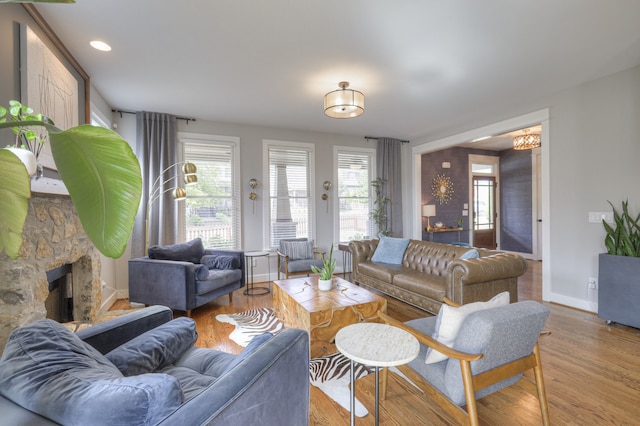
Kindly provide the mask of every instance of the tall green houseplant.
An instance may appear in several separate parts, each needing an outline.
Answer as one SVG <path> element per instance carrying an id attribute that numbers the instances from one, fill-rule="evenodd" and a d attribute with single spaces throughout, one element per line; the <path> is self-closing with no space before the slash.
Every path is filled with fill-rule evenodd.
<path id="1" fill-rule="evenodd" d="M 377 231 L 385 235 L 391 235 L 391 229 L 388 229 L 388 204 L 390 203 L 390 199 L 384 196 L 382 190 L 386 180 L 379 177 L 375 180 L 371 181 L 371 185 L 373 186 L 375 194 L 374 207 L 370 214 L 370 215 L 377 227 Z"/>
<path id="2" fill-rule="evenodd" d="M 605 319 L 609 323 L 614 322 L 640 328 L 640 317 L 638 309 L 640 302 L 640 214 L 635 216 L 629 212 L 629 205 L 628 200 L 622 202 L 622 210 L 618 210 L 609 202 L 613 210 L 613 224 L 602 221 L 606 232 L 604 243 L 607 249 L 607 253 L 600 253 L 599 258 L 598 289 L 598 316 Z"/>
<path id="3" fill-rule="evenodd" d="M 607 249 L 608 254 L 623 256 L 640 257 L 640 213 L 635 218 L 629 213 L 628 200 L 622 202 L 622 212 L 617 211 L 610 201 L 609 202 L 613 210 L 614 227 L 603 220 L 603 224 L 606 234 L 604 242 Z"/>
<path id="4" fill-rule="evenodd" d="M 73 202 L 85 231 L 98 250 L 108 257 L 117 258 L 123 254 L 130 236 L 142 193 L 142 179 L 139 163 L 129 144 L 113 131 L 97 126 L 81 125 L 62 131 L 46 120 L 31 119 L 27 121 L 10 121 L 0 122 L 0 129 L 22 127 L 41 127 L 46 130 L 56 166 Z M 26 219 L 30 196 L 30 177 L 21 161 L 8 150 L 0 149 L 0 236 L 0 252 L 4 251 L 10 257 L 17 258 L 22 244 L 22 233 Z"/>

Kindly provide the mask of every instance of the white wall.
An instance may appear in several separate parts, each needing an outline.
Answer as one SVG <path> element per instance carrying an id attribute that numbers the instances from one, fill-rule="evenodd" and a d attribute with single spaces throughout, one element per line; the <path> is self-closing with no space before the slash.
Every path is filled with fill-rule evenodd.
<path id="1" fill-rule="evenodd" d="M 328 250 L 333 240 L 334 219 L 333 210 L 333 199 L 335 187 L 330 191 L 330 204 L 328 210 L 325 202 L 319 198 L 323 192 L 322 183 L 327 180 L 333 182 L 333 145 L 343 146 L 375 148 L 375 142 L 368 142 L 362 137 L 311 132 L 301 130 L 283 129 L 246 125 L 232 124 L 198 120 L 187 124 L 184 120 L 178 120 L 178 131 L 183 132 L 240 137 L 240 159 L 242 216 L 242 250 L 247 251 L 264 250 L 263 231 L 263 210 L 266 194 L 263 179 L 263 163 L 262 152 L 263 140 L 275 140 L 310 143 L 315 144 L 315 180 L 316 246 Z M 134 147 L 136 139 L 135 115 L 114 113 L 113 119 L 121 136 Z M 266 280 L 268 267 L 264 259 L 260 258 L 254 271 L 256 282 Z M 255 212 L 248 195 L 251 190 L 248 183 L 251 178 L 256 178 L 259 182 L 257 189 L 258 198 L 255 202 Z M 271 257 L 271 279 L 276 279 L 276 259 Z M 119 262 L 118 271 L 127 271 L 125 256 Z M 342 257 L 337 250 L 334 256 L 341 268 Z"/>
<path id="2" fill-rule="evenodd" d="M 597 312 L 597 292 L 587 288 L 589 277 L 598 277 L 598 254 L 604 251 L 604 230 L 601 224 L 588 223 L 588 211 L 610 211 L 609 199 L 618 207 L 622 200 L 629 199 L 632 212 L 640 213 L 640 191 L 636 188 L 640 177 L 640 119 L 640 66 L 583 84 L 545 99 L 523 104 L 501 113 L 475 117 L 473 123 L 479 128 L 489 128 L 495 123 L 545 108 L 549 109 L 548 134 L 543 134 L 549 143 L 543 150 L 548 157 L 547 214 L 543 219 L 548 227 L 545 244 L 548 249 L 543 255 L 543 297 L 547 300 L 590 311 Z M 411 143 L 414 149 L 431 144 L 435 146 L 459 135 L 473 133 L 473 126 L 467 125 L 449 133 L 430 136 Z M 404 160 L 412 170 L 418 170 L 420 166 L 411 154 L 407 153 Z M 415 223 L 416 213 L 409 210 L 404 219 Z M 410 210 L 417 210 L 413 204 Z"/>

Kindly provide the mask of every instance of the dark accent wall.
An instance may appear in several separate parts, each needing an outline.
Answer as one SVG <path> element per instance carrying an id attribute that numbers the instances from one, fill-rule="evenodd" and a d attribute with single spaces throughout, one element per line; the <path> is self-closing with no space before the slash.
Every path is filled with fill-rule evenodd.
<path id="1" fill-rule="evenodd" d="M 442 222 L 448 227 L 455 227 L 457 218 L 463 217 L 463 231 L 460 235 L 460 241 L 469 242 L 468 232 L 470 225 L 468 216 L 462 217 L 462 212 L 465 204 L 470 202 L 469 186 L 468 155 L 472 154 L 497 156 L 498 152 L 455 147 L 422 155 L 421 162 L 421 175 L 422 195 L 421 204 L 436 204 L 436 217 L 430 219 L 431 226 L 438 221 Z M 431 186 L 434 178 L 440 174 L 444 174 L 451 179 L 454 191 L 449 202 L 445 204 L 440 204 L 433 195 Z M 457 232 L 434 234 L 434 241 L 443 242 L 459 241 Z M 429 234 L 425 233 L 426 219 L 423 219 L 423 240 L 429 240 Z M 449 162 L 452 166 L 448 169 L 442 168 L 442 162 Z"/>
<path id="2" fill-rule="evenodd" d="M 456 219 L 462 216 L 463 205 L 470 202 L 468 154 L 500 156 L 500 177 L 498 183 L 501 204 L 499 213 L 500 233 L 498 249 L 532 254 L 532 176 L 531 151 L 517 151 L 509 149 L 500 152 L 456 147 L 449 149 L 422 155 L 421 181 L 422 189 L 421 204 L 436 204 L 436 217 L 431 218 L 431 226 L 437 221 L 442 221 L 447 227 L 456 226 Z M 450 177 L 455 191 L 450 201 L 445 204 L 439 204 L 433 195 L 431 187 L 433 179 L 439 173 Z M 466 215 L 460 237 L 454 232 L 433 235 L 433 240 L 440 242 L 469 241 L 470 216 Z M 427 219 L 423 219 L 423 239 L 428 240 L 431 236 L 424 232 Z M 451 162 L 451 169 L 442 169 L 442 162 Z"/>
<path id="3" fill-rule="evenodd" d="M 501 228 L 499 248 L 502 250 L 529 253 L 533 253 L 532 238 L 532 163 L 530 150 L 522 151 L 507 150 L 501 151 L 500 160 L 500 182 L 498 188 L 500 195 L 501 204 L 499 213 L 501 217 L 500 223 Z"/>

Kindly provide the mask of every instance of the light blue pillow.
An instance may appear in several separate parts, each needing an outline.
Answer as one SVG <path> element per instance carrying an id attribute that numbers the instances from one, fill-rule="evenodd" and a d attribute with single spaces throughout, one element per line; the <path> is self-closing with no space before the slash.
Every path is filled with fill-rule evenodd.
<path id="1" fill-rule="evenodd" d="M 382 234 L 378 234 L 380 240 L 376 249 L 371 259 L 374 262 L 378 262 L 390 264 L 402 264 L 404 254 L 409 243 L 409 239 L 388 237 Z"/>
<path id="2" fill-rule="evenodd" d="M 470 259 L 475 259 L 479 258 L 479 252 L 475 249 L 471 249 L 462 254 L 463 255 L 459 258 L 463 260 Z"/>

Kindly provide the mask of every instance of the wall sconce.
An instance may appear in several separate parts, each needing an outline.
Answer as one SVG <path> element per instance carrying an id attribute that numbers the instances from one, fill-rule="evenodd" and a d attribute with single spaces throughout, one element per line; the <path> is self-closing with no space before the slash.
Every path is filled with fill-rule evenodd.
<path id="1" fill-rule="evenodd" d="M 449 162 L 442 162 L 442 167 L 443 169 L 447 169 L 451 168 L 451 163 Z"/>
<path id="2" fill-rule="evenodd" d="M 434 217 L 436 214 L 436 206 L 434 205 L 423 205 L 422 208 L 422 215 L 423 217 L 427 217 L 427 227 L 425 228 L 426 232 L 431 230 L 430 221 L 430 217 Z"/>
<path id="3" fill-rule="evenodd" d="M 252 210 L 254 215 L 255 215 L 255 201 L 257 198 L 257 193 L 253 191 L 258 185 L 258 180 L 252 177 L 249 181 L 249 185 L 252 190 L 248 195 L 249 199 L 253 202 Z"/>
<path id="4" fill-rule="evenodd" d="M 149 245 L 150 225 L 150 220 L 152 205 L 157 200 L 164 194 L 171 191 L 175 201 L 184 200 L 187 195 L 186 190 L 179 186 L 162 190 L 163 186 L 174 178 L 175 174 L 164 180 L 165 174 L 175 167 L 180 166 L 185 186 L 191 186 L 197 184 L 197 169 L 196 165 L 188 161 L 184 161 L 173 164 L 162 171 L 152 184 L 146 209 L 145 232 L 145 253 L 148 252 Z"/>

